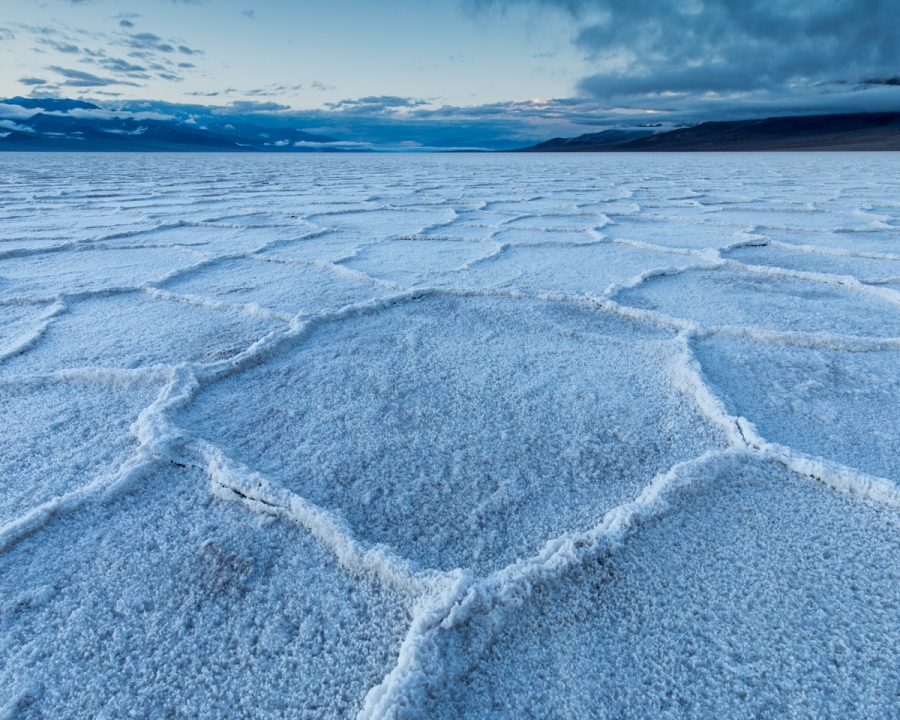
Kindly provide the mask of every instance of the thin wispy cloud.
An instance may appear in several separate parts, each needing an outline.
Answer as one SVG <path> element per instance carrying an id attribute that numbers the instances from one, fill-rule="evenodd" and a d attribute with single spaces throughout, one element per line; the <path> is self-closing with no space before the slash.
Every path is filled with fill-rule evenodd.
<path id="1" fill-rule="evenodd" d="M 414 98 L 393 96 L 368 96 L 356 99 L 347 99 L 332 103 L 325 103 L 325 106 L 333 110 L 373 113 L 382 113 L 428 105 L 428 101 Z"/>
<path id="2" fill-rule="evenodd" d="M 62 42 L 47 38 L 40 38 L 37 42 L 42 45 L 49 47 L 63 54 L 80 54 L 81 50 L 78 46 L 73 44 Z"/>
<path id="3" fill-rule="evenodd" d="M 147 68 L 141 65 L 135 64 L 119 58 L 108 57 L 104 57 L 96 60 L 96 64 L 108 71 L 117 74 L 124 75 L 128 77 L 146 79 L 150 77 L 147 73 Z"/>
<path id="4" fill-rule="evenodd" d="M 112 85 L 127 85 L 136 86 L 136 83 L 130 82 L 117 78 L 103 77 L 90 73 L 74 69 L 57 66 L 52 66 L 47 68 L 65 79 L 60 85 L 67 87 L 81 88 L 104 87 Z"/>
<path id="5" fill-rule="evenodd" d="M 225 115 L 232 114 L 241 114 L 265 112 L 276 112 L 290 110 L 290 106 L 273 102 L 262 102 L 240 100 L 232 102 L 228 105 L 222 108 L 213 109 L 213 114 Z"/>
<path id="6" fill-rule="evenodd" d="M 122 42 L 125 46 L 141 50 L 153 50 L 165 53 L 171 53 L 175 51 L 175 47 L 158 36 L 152 33 L 146 32 L 141 33 L 127 34 Z"/>
<path id="7" fill-rule="evenodd" d="M 196 62 L 178 61 L 177 56 L 202 57 L 204 52 L 179 40 L 169 38 L 150 32 L 131 32 L 138 14 L 122 14 L 114 18 L 116 30 L 106 32 L 87 30 L 62 24 L 48 25 L 18 24 L 17 29 L 23 38 L 31 37 L 33 50 L 52 57 L 43 67 L 35 68 L 38 72 L 49 71 L 61 76 L 58 80 L 47 79 L 36 73 L 17 80 L 18 84 L 32 87 L 35 93 L 40 90 L 49 94 L 57 94 L 65 88 L 76 88 L 80 93 L 92 88 L 100 88 L 116 85 L 126 87 L 139 87 L 153 80 L 175 83 L 183 82 L 186 74 L 195 71 Z M 72 68 L 67 56 L 89 67 L 85 69 Z M 44 80 L 40 84 L 30 80 Z"/>

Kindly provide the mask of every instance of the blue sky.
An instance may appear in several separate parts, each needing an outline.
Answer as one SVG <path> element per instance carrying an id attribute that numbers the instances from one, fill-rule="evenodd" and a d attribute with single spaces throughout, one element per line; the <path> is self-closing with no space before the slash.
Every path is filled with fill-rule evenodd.
<path id="1" fill-rule="evenodd" d="M 900 110 L 900 35 L 897 0 L 591 0 L 409 0 L 302 2 L 265 0 L 5 0 L 0 27 L 0 94 L 79 97 L 114 106 L 209 105 L 244 114 L 254 110 L 314 130 L 360 141 L 404 145 L 485 145 L 503 139 L 514 142 L 595 131 L 604 127 L 817 112 Z"/>

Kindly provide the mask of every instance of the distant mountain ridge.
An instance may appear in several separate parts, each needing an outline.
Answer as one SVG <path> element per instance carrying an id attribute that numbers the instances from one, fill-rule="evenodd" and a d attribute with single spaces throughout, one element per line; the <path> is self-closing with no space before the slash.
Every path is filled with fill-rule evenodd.
<path id="1" fill-rule="evenodd" d="M 55 98 L 39 99 L 16 97 L 0 101 L 0 151 L 134 151 L 149 152 L 158 151 L 293 152 L 340 152 L 346 149 L 337 139 L 328 136 L 313 134 L 291 127 L 265 127 L 248 122 L 224 117 L 201 122 L 168 118 L 156 113 L 120 112 L 107 110 L 89 102 Z"/>
<path id="2" fill-rule="evenodd" d="M 629 137 L 613 133 L 638 132 L 644 129 L 629 131 L 609 130 L 568 139 L 558 138 L 514 152 L 697 152 L 720 151 L 823 151 L 888 150 L 900 151 L 900 112 L 894 113 L 868 113 L 768 118 L 756 120 L 706 122 L 690 127 Z"/>

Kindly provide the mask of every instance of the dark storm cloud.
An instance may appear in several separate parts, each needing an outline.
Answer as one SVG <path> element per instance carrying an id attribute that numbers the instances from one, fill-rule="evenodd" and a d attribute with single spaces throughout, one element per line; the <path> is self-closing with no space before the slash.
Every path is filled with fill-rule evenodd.
<path id="1" fill-rule="evenodd" d="M 896 77 L 882 78 L 870 78 L 863 81 L 865 84 L 876 85 L 883 85 L 900 86 L 900 76 L 894 76 Z"/>
<path id="2" fill-rule="evenodd" d="M 793 84 L 840 80 L 858 82 L 865 77 L 893 77 L 900 71 L 900 8 L 896 0 L 814 0 L 787 2 L 783 0 L 470 0 L 476 6 L 536 4 L 558 8 L 570 14 L 579 28 L 573 40 L 598 70 L 582 79 L 579 86 L 586 94 L 601 98 L 651 94 L 677 93 L 684 94 L 740 92 L 783 88 Z"/>

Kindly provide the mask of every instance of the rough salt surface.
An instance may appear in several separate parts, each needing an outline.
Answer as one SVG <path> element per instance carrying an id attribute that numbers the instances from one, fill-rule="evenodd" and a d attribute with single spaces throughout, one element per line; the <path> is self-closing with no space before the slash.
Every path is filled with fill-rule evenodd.
<path id="1" fill-rule="evenodd" d="M 509 610 L 503 628 L 474 623 L 448 642 L 447 670 L 460 676 L 424 708 L 424 716 L 437 718 L 650 717 L 844 717 L 862 713 L 872 717 L 892 717 L 900 711 L 896 677 L 900 580 L 896 559 L 900 550 L 900 517 L 836 495 L 775 465 L 744 460 L 715 463 L 672 499 L 663 517 L 644 525 L 620 551 L 593 559 L 556 582 L 541 588 L 520 607 Z"/>
<path id="2" fill-rule="evenodd" d="M 16 717 L 198 717 L 343 718 L 358 710 L 366 691 L 390 669 L 406 626 L 405 599 L 345 573 L 326 551 L 295 526 L 247 516 L 246 510 L 213 500 L 198 473 L 162 468 L 148 476 L 136 493 L 110 505 L 98 505 L 52 524 L 40 535 L 27 539 L 0 558 L 0 651 L 4 709 Z"/>
<path id="3" fill-rule="evenodd" d="M 234 156 L 44 155 L 0 155 L 0 717 L 574 717 L 895 717 L 898 713 L 898 559 L 900 356 L 900 166 L 892 154 L 638 156 Z"/>
<path id="4" fill-rule="evenodd" d="M 895 351 L 842 352 L 821 348 L 812 349 L 760 344 L 735 338 L 711 337 L 697 343 L 696 352 L 708 380 L 733 414 L 743 416 L 755 424 L 759 433 L 767 439 L 811 455 L 836 461 L 874 475 L 900 482 L 900 455 L 895 450 L 900 444 L 900 364 Z"/>
<path id="5" fill-rule="evenodd" d="M 425 566 L 449 569 L 459 566 L 491 570 L 532 553 L 558 532 L 593 526 L 605 512 L 636 495 L 653 476 L 674 464 L 726 444 L 683 394 L 672 388 L 673 364 L 665 333 L 598 312 L 591 304 L 522 302 L 501 298 L 428 298 L 315 329 L 297 348 L 202 392 L 182 421 L 207 440 L 219 444 L 229 456 L 322 506 L 339 510 L 361 538 L 388 545 Z"/>
<path id="6" fill-rule="evenodd" d="M 724 267 L 716 270 L 688 272 L 652 278 L 645 284 L 618 295 L 619 302 L 697 323 L 704 327 L 732 326 L 757 328 L 763 330 L 826 334 L 900 337 L 900 294 L 892 293 L 888 300 L 848 288 L 836 278 L 833 283 L 811 281 L 804 279 Z"/>

